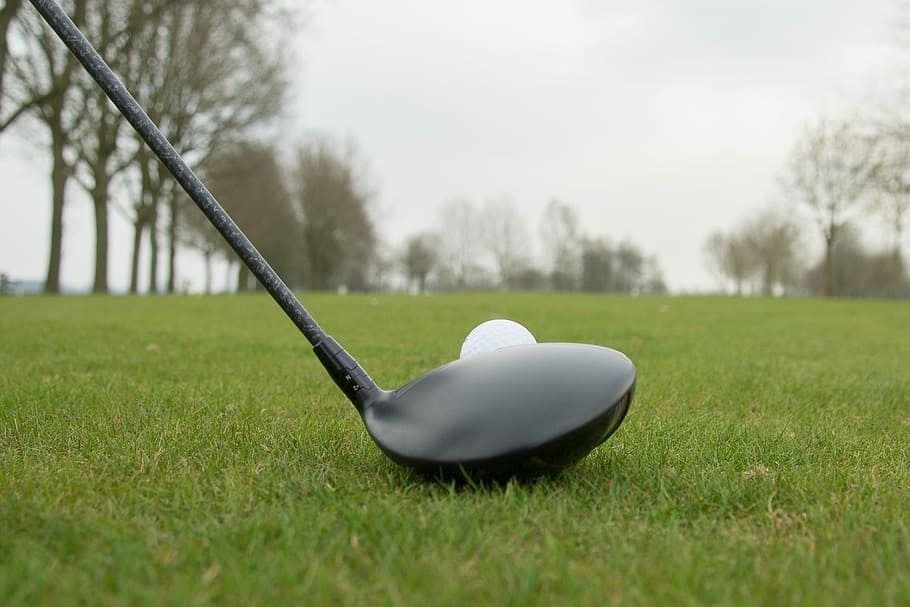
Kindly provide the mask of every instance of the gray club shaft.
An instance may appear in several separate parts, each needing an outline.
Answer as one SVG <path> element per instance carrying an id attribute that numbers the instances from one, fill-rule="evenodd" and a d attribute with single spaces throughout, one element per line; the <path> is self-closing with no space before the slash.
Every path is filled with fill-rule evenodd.
<path id="1" fill-rule="evenodd" d="M 243 233 L 170 143 L 79 29 L 54 0 L 29 0 L 147 144 L 231 247 L 311 344 L 316 345 L 326 335 L 247 237 Z"/>

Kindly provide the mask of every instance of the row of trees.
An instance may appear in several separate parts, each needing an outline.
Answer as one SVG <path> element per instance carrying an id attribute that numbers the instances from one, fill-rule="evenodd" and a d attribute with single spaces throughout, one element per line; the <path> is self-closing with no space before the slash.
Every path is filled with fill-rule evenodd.
<path id="1" fill-rule="evenodd" d="M 338 145 L 324 139 L 299 145 L 295 157 L 286 163 L 274 146 L 244 141 L 213 155 L 202 170 L 210 189 L 291 286 L 320 290 L 350 289 L 357 290 L 401 288 L 417 292 L 430 290 L 545 289 L 625 292 L 664 292 L 665 288 L 656 259 L 646 255 L 630 241 L 612 245 L 604 238 L 582 235 L 577 211 L 566 203 L 551 200 L 540 220 L 540 239 L 533 238 L 527 224 L 527 213 L 508 198 L 491 199 L 480 205 L 460 198 L 441 206 L 437 228 L 412 235 L 399 247 L 382 242 L 374 222 L 371 190 L 365 186 L 367 177 L 353 145 Z M 192 208 L 183 221 L 182 243 L 203 252 L 208 268 L 217 256 L 232 264 L 235 257 L 199 212 Z M 236 278 L 239 291 L 257 287 L 241 264 Z M 544 243 L 544 253 L 537 255 L 535 241 Z M 207 270 L 206 291 L 211 287 L 211 272 Z"/>
<path id="2" fill-rule="evenodd" d="M 289 285 L 319 290 L 335 289 L 342 285 L 359 290 L 369 289 L 377 251 L 377 237 L 370 211 L 371 194 L 363 185 L 364 179 L 357 169 L 357 156 L 352 145 L 338 147 L 325 139 L 299 145 L 290 163 L 284 162 L 275 148 L 263 143 L 247 141 L 228 146 L 212 156 L 202 169 L 203 176 L 211 191 Z M 202 252 L 206 260 L 206 292 L 211 290 L 211 262 L 220 255 L 230 264 L 237 263 L 237 289 L 242 291 L 257 288 L 255 280 L 201 213 L 191 205 L 184 205 L 186 216 L 182 223 L 181 243 Z"/>
<path id="3" fill-rule="evenodd" d="M 895 5 L 897 9 L 893 43 L 898 63 L 874 102 L 860 107 L 850 117 L 837 120 L 821 119 L 806 127 L 795 142 L 780 173 L 776 196 L 779 200 L 777 210 L 760 211 L 731 232 L 715 232 L 705 244 L 709 263 L 738 293 L 748 289 L 759 293 L 785 292 L 835 296 L 910 297 L 910 278 L 905 256 L 907 222 L 910 217 L 910 115 L 906 110 L 910 96 L 910 3 L 903 0 Z M 805 254 L 813 241 L 821 252 L 816 259 Z M 864 233 L 884 235 L 870 244 Z"/>
<path id="4" fill-rule="evenodd" d="M 315 289 L 364 289 L 393 287 L 396 274 L 410 289 L 548 289 L 629 292 L 661 291 L 665 289 L 657 262 L 628 241 L 614 245 L 602 237 L 581 234 L 577 212 L 568 204 L 551 201 L 541 221 L 542 256 L 535 255 L 524 212 L 507 198 L 479 204 L 455 199 L 440 210 L 439 227 L 413 236 L 399 249 L 380 242 L 371 213 L 371 194 L 353 146 L 318 140 L 300 144 L 291 158 L 285 158 L 258 136 L 284 105 L 287 90 L 285 42 L 296 17 L 282 10 L 277 0 L 222 0 L 215 11 L 207 0 L 67 0 L 63 7 L 125 82 L 181 154 L 200 171 L 212 191 L 284 278 L 292 285 Z M 211 263 L 220 257 L 235 269 L 238 290 L 255 288 L 254 280 L 236 258 L 35 12 L 21 1 L 7 1 L 0 10 L 0 135 L 11 131 L 46 149 L 51 159 L 52 216 L 49 261 L 44 291 L 55 294 L 60 288 L 64 207 L 77 187 L 92 201 L 96 236 L 93 292 L 108 291 L 108 228 L 111 211 L 125 216 L 133 228 L 129 290 L 137 293 L 144 269 L 150 291 L 177 289 L 178 252 L 191 247 L 206 259 L 206 290 L 211 289 Z"/>
<path id="5" fill-rule="evenodd" d="M 438 231 L 416 234 L 408 239 L 403 250 L 398 256 L 411 289 L 421 291 L 429 287 L 439 290 L 465 289 L 578 290 L 594 292 L 641 293 L 666 292 L 666 287 L 656 258 L 647 255 L 629 241 L 614 244 L 602 236 L 585 235 L 581 230 L 579 216 L 574 207 L 558 200 L 550 200 L 540 220 L 539 235 L 542 251 L 536 255 L 535 239 L 530 235 L 525 213 L 512 200 L 499 198 L 477 205 L 466 199 L 452 200 L 440 209 Z"/>
<path id="6" fill-rule="evenodd" d="M 0 12 L 0 135 L 10 130 L 47 149 L 51 160 L 52 215 L 49 259 L 44 291 L 55 294 L 60 288 L 64 207 L 73 187 L 81 188 L 93 204 L 95 230 L 94 292 L 108 291 L 108 223 L 112 208 L 128 217 L 134 228 L 130 291 L 138 290 L 142 244 L 149 246 L 149 283 L 157 290 L 160 265 L 166 264 L 166 291 L 174 291 L 183 197 L 158 161 L 126 125 L 93 82 L 29 6 L 8 0 Z M 287 91 L 285 39 L 295 19 L 271 0 L 220 0 L 216 11 L 207 0 L 68 0 L 64 8 L 143 104 L 177 149 L 194 165 L 204 164 L 214 151 L 255 131 L 279 113 Z"/>
<path id="7" fill-rule="evenodd" d="M 902 251 L 907 219 L 910 214 L 910 129 L 896 120 L 820 121 L 802 133 L 793 148 L 780 177 L 780 193 L 790 206 L 761 211 L 730 232 L 714 232 L 705 244 L 709 265 L 741 294 L 746 289 L 768 295 L 776 292 L 852 296 L 901 297 L 910 295 L 910 282 Z M 873 222 L 886 227 L 890 240 L 871 250 L 863 244 L 860 228 Z M 812 228 L 823 247 L 820 260 L 807 259 L 806 224 Z M 799 222 L 797 211 L 802 211 L 807 222 Z"/>
<path id="8" fill-rule="evenodd" d="M 831 120 L 822 118 L 804 128 L 792 148 L 780 173 L 776 193 L 779 211 L 762 211 L 730 233 L 714 233 L 705 245 L 711 265 L 740 292 L 748 285 L 765 294 L 773 290 L 828 296 L 910 297 L 910 278 L 904 254 L 907 222 L 910 217 L 910 115 L 906 111 L 910 90 L 910 2 L 898 2 L 893 44 L 900 60 L 874 102 L 856 109 L 849 118 Z M 821 252 L 815 259 L 804 253 L 813 248 Z M 880 236 L 872 242 L 862 235 L 872 233 Z"/>

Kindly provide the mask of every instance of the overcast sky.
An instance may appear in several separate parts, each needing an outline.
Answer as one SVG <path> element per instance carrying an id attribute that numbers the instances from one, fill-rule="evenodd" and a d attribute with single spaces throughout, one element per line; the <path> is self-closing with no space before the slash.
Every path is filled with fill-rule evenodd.
<path id="1" fill-rule="evenodd" d="M 872 97 L 889 71 L 896 6 L 893 0 L 645 1 L 479 1 L 337 0 L 315 4 L 300 39 L 293 100 L 285 132 L 300 136 L 311 131 L 355 140 L 376 191 L 381 230 L 393 246 L 414 232 L 436 228 L 439 206 L 456 197 L 474 200 L 507 197 L 523 210 L 536 241 L 544 203 L 555 197 L 576 207 L 587 235 L 630 240 L 657 257 L 673 290 L 706 289 L 714 283 L 704 267 L 702 245 L 710 231 L 729 228 L 752 211 L 775 200 L 775 177 L 802 126 L 823 115 L 838 116 Z M 44 153 L 4 137 L 0 139 L 0 270 L 18 278 L 42 279 L 46 268 L 50 202 Z M 74 199 L 66 213 L 63 283 L 79 286 L 91 283 L 92 219 L 88 202 Z M 129 232 L 119 219 L 114 225 L 110 284 L 121 289 L 127 285 Z M 186 277 L 201 287 L 198 270 L 187 266 Z"/>

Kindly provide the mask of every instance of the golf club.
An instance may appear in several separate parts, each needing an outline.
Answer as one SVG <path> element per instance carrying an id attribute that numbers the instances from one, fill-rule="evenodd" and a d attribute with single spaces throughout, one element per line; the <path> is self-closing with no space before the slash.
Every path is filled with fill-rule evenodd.
<path id="1" fill-rule="evenodd" d="M 396 462 L 430 474 L 486 476 L 531 476 L 557 472 L 580 460 L 615 431 L 627 413 L 635 385 L 635 367 L 623 353 L 604 347 L 569 343 L 543 343 L 512 346 L 458 360 L 428 372 L 395 391 L 382 390 L 350 355 L 319 326 L 201 182 L 55 0 L 29 0 L 75 56 L 311 344 L 327 372 L 359 412 L 369 434 L 382 451 Z"/>

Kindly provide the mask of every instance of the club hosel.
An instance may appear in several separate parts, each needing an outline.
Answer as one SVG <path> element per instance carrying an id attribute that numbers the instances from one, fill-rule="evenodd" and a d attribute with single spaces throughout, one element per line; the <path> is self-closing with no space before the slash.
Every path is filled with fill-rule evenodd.
<path id="1" fill-rule="evenodd" d="M 344 350 L 332 337 L 325 335 L 313 346 L 314 352 L 334 381 L 359 411 L 363 410 L 365 403 L 379 391 L 378 387 L 366 372 L 349 353 Z"/>

